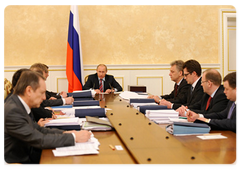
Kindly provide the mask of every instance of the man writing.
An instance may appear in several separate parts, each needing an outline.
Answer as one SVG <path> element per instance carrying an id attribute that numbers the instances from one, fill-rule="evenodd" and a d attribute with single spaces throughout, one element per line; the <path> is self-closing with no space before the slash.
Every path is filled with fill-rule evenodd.
<path id="1" fill-rule="evenodd" d="M 201 66 L 198 61 L 194 60 L 189 60 L 185 62 L 183 67 L 184 77 L 188 84 L 192 85 L 188 88 L 186 104 L 185 102 L 183 105 L 188 106 L 192 105 L 197 102 L 201 100 L 203 93 L 203 89 L 201 85 Z M 165 105 L 169 108 L 175 109 L 175 110 L 179 108 L 183 104 L 176 103 L 172 103 L 164 99 L 163 99 L 159 101 L 159 105 Z"/>
<path id="2" fill-rule="evenodd" d="M 176 111 L 178 111 L 180 116 L 185 116 L 186 110 L 187 109 L 189 109 L 195 112 L 204 114 L 221 111 L 226 108 L 228 101 L 225 94 L 224 93 L 224 89 L 222 85 L 221 86 L 222 78 L 220 74 L 217 70 L 213 69 L 207 69 L 207 70 L 203 72 L 202 78 L 201 85 L 203 88 L 204 94 L 201 100 L 194 104 L 188 107 L 187 106 L 183 106 L 177 109 Z"/>
<path id="3" fill-rule="evenodd" d="M 75 145 L 75 142 L 86 142 L 90 137 L 90 132 L 86 131 L 65 131 L 54 129 L 50 129 L 41 127 L 31 119 L 31 108 L 39 107 L 43 100 L 45 100 L 45 93 L 46 89 L 45 78 L 38 73 L 31 71 L 25 71 L 21 76 L 16 85 L 14 90 L 14 94 L 7 100 L 4 106 L 4 151 L 5 161 L 8 163 L 39 163 L 41 153 L 41 149 L 48 148 L 53 148 L 65 146 L 71 146 Z"/>
<path id="4" fill-rule="evenodd" d="M 224 83 L 224 92 L 227 97 L 230 101 L 228 103 L 227 107 L 223 110 L 219 112 L 214 112 L 206 114 L 198 114 L 194 112 L 189 110 L 187 113 L 187 115 L 188 121 L 192 122 L 196 120 L 197 119 L 205 122 L 209 125 L 210 125 L 212 129 L 225 130 L 230 130 L 234 132 L 236 132 L 236 72 L 234 72 L 227 75 L 226 75 L 223 81 Z"/>
<path id="5" fill-rule="evenodd" d="M 117 91 L 122 91 L 122 88 L 112 75 L 107 75 L 107 66 L 103 64 L 99 64 L 96 69 L 97 73 L 90 75 L 89 76 L 87 81 L 83 87 L 83 91 L 84 90 L 94 89 L 96 93 L 100 93 L 102 92 L 109 93 Z"/>
<path id="6" fill-rule="evenodd" d="M 170 65 L 171 65 L 169 76 L 170 76 L 171 80 L 175 82 L 174 88 L 172 92 L 170 94 L 161 96 L 161 98 L 160 97 L 156 96 L 149 96 L 149 98 L 154 98 L 154 99 L 156 103 L 160 103 L 162 97 L 162 99 L 164 99 L 170 102 L 174 103 L 185 104 L 187 100 L 187 93 L 190 86 L 186 81 L 184 78 L 184 74 L 183 69 L 184 62 L 181 60 L 175 60 L 177 61 L 173 61 Z"/>

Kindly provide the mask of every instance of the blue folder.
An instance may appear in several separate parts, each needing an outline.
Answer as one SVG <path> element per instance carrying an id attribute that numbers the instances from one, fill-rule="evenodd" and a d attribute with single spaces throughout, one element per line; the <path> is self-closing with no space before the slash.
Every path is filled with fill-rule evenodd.
<path id="1" fill-rule="evenodd" d="M 174 122 L 172 126 L 173 126 L 173 135 L 191 134 L 202 134 L 209 133 L 210 129 L 211 130 L 210 126 L 206 125 L 208 124 L 199 123 L 183 122 Z"/>
<path id="2" fill-rule="evenodd" d="M 147 99 L 143 98 L 145 99 L 130 99 L 130 103 L 155 103 L 155 100 L 153 99 Z"/>
<path id="3" fill-rule="evenodd" d="M 105 110 L 104 108 L 95 108 L 91 109 L 87 108 L 89 109 L 75 109 L 75 117 L 84 118 L 85 118 L 85 116 L 100 117 L 106 117 Z"/>
<path id="4" fill-rule="evenodd" d="M 54 106 L 50 108 L 57 109 L 68 108 L 72 108 L 72 105 L 64 105 L 60 106 Z"/>
<path id="5" fill-rule="evenodd" d="M 73 102 L 73 106 L 99 106 L 99 101 L 97 100 L 83 100 L 81 101 L 75 101 Z"/>
<path id="6" fill-rule="evenodd" d="M 144 114 L 145 114 L 145 111 L 148 110 L 158 110 L 167 109 L 167 106 L 157 105 L 146 105 L 144 106 L 139 106 L 139 111 Z"/>

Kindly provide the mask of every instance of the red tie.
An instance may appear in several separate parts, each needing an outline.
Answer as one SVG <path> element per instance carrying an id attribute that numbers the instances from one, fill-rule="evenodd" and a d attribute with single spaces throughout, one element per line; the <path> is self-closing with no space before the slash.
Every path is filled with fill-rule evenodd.
<path id="1" fill-rule="evenodd" d="M 174 89 L 175 92 L 174 97 L 178 96 L 177 95 L 178 85 L 176 83 Z"/>
<path id="2" fill-rule="evenodd" d="M 100 79 L 100 86 L 99 90 L 102 92 L 103 92 L 103 88 L 102 79 Z"/>
<path id="3" fill-rule="evenodd" d="M 206 109 L 207 110 L 210 104 L 212 97 L 210 96 L 207 102 Z"/>

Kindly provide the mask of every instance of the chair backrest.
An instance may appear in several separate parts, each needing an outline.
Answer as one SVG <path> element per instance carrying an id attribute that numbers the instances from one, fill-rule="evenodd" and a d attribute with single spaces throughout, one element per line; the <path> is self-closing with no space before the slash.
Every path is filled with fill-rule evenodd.
<path id="1" fill-rule="evenodd" d="M 89 75 L 87 75 L 86 77 L 85 75 L 84 82 L 85 83 L 86 83 L 88 79 Z"/>
<path id="2" fill-rule="evenodd" d="M 4 79 L 4 100 L 6 98 L 9 93 L 11 93 L 12 85 L 10 81 L 5 78 Z"/>

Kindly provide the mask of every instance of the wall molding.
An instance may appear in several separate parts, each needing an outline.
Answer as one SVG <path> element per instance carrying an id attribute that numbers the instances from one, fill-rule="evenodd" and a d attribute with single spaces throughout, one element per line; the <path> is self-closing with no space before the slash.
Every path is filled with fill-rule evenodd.
<path id="1" fill-rule="evenodd" d="M 172 91 L 174 84 L 169 77 L 169 73 L 170 65 L 168 64 L 141 64 L 139 65 L 108 65 L 108 74 L 114 75 L 115 78 L 118 82 L 123 88 L 123 90 L 127 90 L 129 85 L 145 85 L 147 88 L 147 92 L 156 95 L 168 94 Z M 68 84 L 66 76 L 66 70 L 65 65 L 49 65 L 49 77 L 47 78 L 46 85 L 48 90 L 57 92 L 66 91 L 68 90 Z M 23 68 L 28 68 L 31 66 L 4 66 L 4 77 L 11 81 L 13 75 L 16 70 Z M 90 74 L 94 74 L 96 69 L 97 65 L 84 65 L 84 71 L 83 75 L 84 77 Z M 210 68 L 218 69 L 216 70 L 220 71 L 220 64 L 201 64 L 203 70 Z"/>
<path id="2" fill-rule="evenodd" d="M 133 64 L 117 65 L 113 65 L 107 64 L 108 70 L 169 70 L 170 66 L 170 64 Z M 26 66 L 4 66 L 4 72 L 14 72 L 22 68 L 30 68 L 30 64 L 29 66 L 24 65 Z M 212 68 L 216 69 L 220 69 L 221 64 L 219 63 L 211 63 L 213 64 L 207 63 L 203 63 L 205 64 L 201 64 L 203 70 L 204 69 Z M 66 71 L 66 66 L 64 65 L 48 65 L 49 67 L 49 71 Z M 95 71 L 97 66 L 98 65 L 83 65 L 84 72 L 85 71 Z"/>

